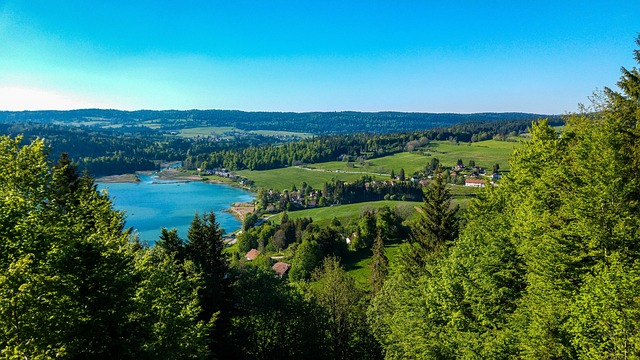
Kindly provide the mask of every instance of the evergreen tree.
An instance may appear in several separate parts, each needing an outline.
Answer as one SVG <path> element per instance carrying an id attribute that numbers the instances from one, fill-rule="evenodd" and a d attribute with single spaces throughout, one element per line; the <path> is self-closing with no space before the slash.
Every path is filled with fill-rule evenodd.
<path id="1" fill-rule="evenodd" d="M 196 213 L 191 223 L 187 236 L 188 242 L 186 248 L 187 258 L 193 262 L 197 270 L 202 273 L 203 285 L 198 293 L 202 310 L 200 317 L 201 321 L 210 322 L 217 318 L 215 330 L 212 334 L 212 351 L 220 353 L 225 349 L 215 348 L 215 344 L 220 344 L 228 325 L 229 296 L 230 292 L 227 276 L 227 262 L 223 250 L 222 231 L 216 221 L 214 212 L 210 211 L 200 216 Z"/>
<path id="2" fill-rule="evenodd" d="M 185 260 L 186 254 L 186 242 L 178 236 L 177 229 L 167 229 L 163 227 L 161 229 L 161 234 L 158 241 L 156 242 L 155 246 L 162 249 L 173 258 L 181 262 Z"/>
<path id="3" fill-rule="evenodd" d="M 451 202 L 452 197 L 446 183 L 445 177 L 442 173 L 438 173 L 426 189 L 424 203 L 421 209 L 419 218 L 411 226 L 410 242 L 411 246 L 405 249 L 406 250 L 403 254 L 403 261 L 406 267 L 412 271 L 421 268 L 428 260 L 432 256 L 437 255 L 446 247 L 451 245 L 458 235 L 458 206 L 452 206 Z"/>
<path id="4" fill-rule="evenodd" d="M 47 163 L 43 142 L 39 140 L 20 148 L 20 139 L 0 138 L 0 156 L 3 166 L 0 170 L 0 258 L 0 357 L 15 358 L 149 358 L 158 356 L 154 349 L 164 349 L 168 352 L 193 357 L 203 357 L 201 325 L 192 315 L 197 311 L 196 283 L 177 281 L 184 272 L 163 267 L 164 275 L 155 278 L 157 268 L 148 266 L 144 272 L 137 260 L 146 250 L 140 244 L 130 241 L 129 232 L 124 230 L 124 215 L 114 210 L 105 192 L 98 192 L 90 177 L 78 177 L 74 167 L 64 157 L 53 168 Z M 157 317 L 157 307 L 148 307 L 139 295 L 147 291 L 165 295 L 156 302 L 169 307 L 186 320 L 173 322 L 169 327 L 167 317 Z M 173 339 L 158 335 L 155 331 L 165 326 L 170 329 Z M 176 350 L 174 339 L 192 338 L 180 345 L 182 350 Z M 149 277 L 155 277 L 153 282 L 145 282 Z M 168 273 L 177 276 L 169 280 Z M 191 290 L 182 291 L 184 285 Z"/>
<path id="5" fill-rule="evenodd" d="M 384 243 L 380 231 L 373 244 L 372 252 L 373 252 L 370 265 L 371 271 L 371 275 L 372 295 L 377 294 L 380 290 L 385 279 L 389 272 L 388 259 L 385 253 Z"/>

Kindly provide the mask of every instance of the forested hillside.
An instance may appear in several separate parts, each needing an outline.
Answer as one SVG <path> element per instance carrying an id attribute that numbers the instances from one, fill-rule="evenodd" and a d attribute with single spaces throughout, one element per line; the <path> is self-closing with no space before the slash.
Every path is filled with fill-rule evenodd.
<path id="1" fill-rule="evenodd" d="M 199 126 L 224 127 L 232 127 L 244 130 L 270 130 L 320 134 L 352 133 L 359 132 L 388 133 L 421 130 L 436 127 L 446 127 L 460 122 L 469 121 L 519 120 L 526 119 L 530 121 L 540 117 L 548 117 L 549 115 L 518 113 L 491 113 L 457 114 L 385 112 L 372 113 L 358 112 L 317 112 L 301 113 L 279 112 L 249 112 L 225 110 L 191 110 L 183 111 L 173 110 L 155 111 L 149 110 L 127 111 L 94 109 L 58 111 L 44 111 L 0 112 L 0 122 L 71 123 L 94 127 L 118 125 L 125 126 L 150 126 L 167 131 Z"/>

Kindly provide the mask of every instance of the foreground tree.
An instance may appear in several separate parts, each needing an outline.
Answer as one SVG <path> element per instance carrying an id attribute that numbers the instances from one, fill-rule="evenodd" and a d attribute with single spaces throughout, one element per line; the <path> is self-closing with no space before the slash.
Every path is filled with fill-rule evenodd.
<path id="1" fill-rule="evenodd" d="M 440 173 L 436 173 L 432 181 L 425 191 L 425 196 L 424 203 L 421 209 L 419 218 L 411 225 L 410 245 L 403 254 L 403 261 L 406 269 L 413 272 L 417 271 L 424 266 L 431 257 L 436 256 L 441 253 L 444 248 L 452 245 L 458 234 L 458 211 L 459 207 L 451 204 L 452 197 L 448 188 L 444 174 Z"/>
<path id="2" fill-rule="evenodd" d="M 327 319 L 325 313 L 319 305 L 307 298 L 295 287 L 276 277 L 271 267 L 264 269 L 254 266 L 246 266 L 241 272 L 234 274 L 233 311 L 230 330 L 227 335 L 226 341 L 233 349 L 230 354 L 231 359 L 326 359 L 330 358 L 326 350 L 327 333 L 325 328 Z"/>
<path id="3" fill-rule="evenodd" d="M 354 279 L 343 270 L 338 259 L 330 256 L 325 258 L 321 268 L 314 273 L 315 283 L 308 289 L 314 298 L 327 312 L 328 318 L 329 340 L 328 339 L 329 349 L 334 359 L 378 358 L 380 354 L 380 349 L 372 334 L 368 325 L 365 312 L 367 304 L 367 298 L 364 292 L 358 288 Z"/>
<path id="4" fill-rule="evenodd" d="M 142 273 L 135 260 L 144 250 L 140 245 L 130 241 L 128 232 L 124 230 L 123 213 L 115 212 L 106 194 L 98 192 L 90 177 L 78 177 L 73 166 L 64 158 L 54 167 L 47 164 L 44 143 L 39 140 L 20 148 L 20 140 L 2 136 L 0 140 L 0 156 L 3 166 L 0 170 L 0 243 L 0 351 L 1 357 L 42 358 L 152 358 L 156 352 L 149 346 L 168 349 L 172 347 L 167 338 L 152 337 L 154 327 L 161 326 L 162 320 L 148 316 L 150 309 L 140 306 L 138 295 L 143 286 L 150 290 L 162 286 L 169 292 L 173 290 L 167 282 L 155 281 L 153 287 L 141 284 Z M 176 337 L 189 332 L 195 341 L 183 345 L 186 353 L 203 355 L 195 344 L 203 337 L 183 326 L 173 326 L 172 331 Z M 192 293 L 182 292 L 183 304 L 195 299 Z M 175 310 L 180 313 L 184 309 L 176 303 Z M 195 322 L 195 318 L 188 322 L 191 327 Z M 174 281 L 179 286 L 183 283 Z"/>
<path id="5" fill-rule="evenodd" d="M 216 220 L 214 211 L 206 212 L 201 216 L 196 213 L 189 228 L 187 236 L 188 242 L 186 246 L 187 259 L 192 261 L 197 270 L 202 274 L 203 284 L 198 293 L 201 307 L 200 320 L 206 323 L 216 320 L 216 325 L 211 335 L 211 351 L 216 352 L 222 352 L 226 350 L 215 346 L 221 344 L 228 327 L 228 316 L 230 305 L 230 288 L 227 276 L 228 267 L 226 258 L 223 252 L 224 246 L 222 238 L 222 230 Z"/>

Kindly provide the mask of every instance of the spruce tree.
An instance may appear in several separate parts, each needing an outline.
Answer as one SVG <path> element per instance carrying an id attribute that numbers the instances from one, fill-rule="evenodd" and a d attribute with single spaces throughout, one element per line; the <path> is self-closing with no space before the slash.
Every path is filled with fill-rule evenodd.
<path id="1" fill-rule="evenodd" d="M 215 214 L 211 211 L 200 216 L 196 213 L 187 234 L 188 243 L 186 247 L 186 252 L 188 257 L 202 274 L 203 286 L 198 293 L 202 310 L 199 318 L 206 322 L 216 320 L 216 327 L 212 334 L 212 345 L 221 343 L 228 325 L 229 294 L 230 290 L 227 278 L 227 262 L 223 252 L 224 245 L 222 239 L 222 231 L 216 221 Z M 225 350 L 211 347 L 213 351 L 218 354 Z"/>
<path id="2" fill-rule="evenodd" d="M 434 177 L 433 181 L 430 183 L 425 192 L 424 204 L 421 208 L 419 219 L 412 224 L 410 237 L 409 241 L 412 246 L 403 254 L 404 263 L 408 269 L 419 269 L 427 262 L 430 257 L 439 254 L 446 246 L 450 246 L 457 237 L 459 224 L 458 217 L 458 206 L 452 206 L 451 202 L 452 197 L 446 183 L 446 179 L 443 173 L 439 172 Z"/>
<path id="3" fill-rule="evenodd" d="M 370 266 L 371 270 L 371 274 L 372 296 L 378 293 L 382 287 L 384 280 L 388 274 L 389 271 L 388 260 L 384 246 L 384 242 L 379 231 L 374 243 L 372 249 L 373 254 L 371 260 Z"/>

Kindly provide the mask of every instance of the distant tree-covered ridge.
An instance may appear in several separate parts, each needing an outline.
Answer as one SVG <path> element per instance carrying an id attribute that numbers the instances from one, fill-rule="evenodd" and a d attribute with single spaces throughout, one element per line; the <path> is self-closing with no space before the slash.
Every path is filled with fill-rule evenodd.
<path id="1" fill-rule="evenodd" d="M 288 131 L 318 134 L 353 133 L 358 132 L 388 133 L 421 130 L 436 127 L 446 127 L 460 122 L 473 121 L 520 120 L 524 119 L 533 120 L 551 115 L 512 112 L 510 113 L 481 113 L 469 114 L 435 113 L 379 112 L 308 112 L 304 113 L 284 112 L 249 112 L 230 110 L 164 110 L 160 111 L 150 110 L 127 111 L 96 109 L 84 109 L 82 110 L 56 111 L 0 111 L 0 122 L 73 123 L 90 126 L 117 125 L 138 126 L 148 124 L 163 130 L 175 130 L 194 126 L 233 127 L 244 130 L 265 130 Z"/>
<path id="2" fill-rule="evenodd" d="M 372 113 L 357 113 L 363 115 L 363 123 L 351 130 L 359 133 L 347 134 L 348 129 L 338 126 L 328 126 L 324 131 L 342 134 L 322 135 L 310 139 L 294 141 L 295 137 L 266 136 L 259 133 L 237 133 L 231 130 L 223 136 L 215 135 L 197 135 L 193 137 L 175 136 L 178 131 L 194 127 L 215 125 L 232 128 L 239 127 L 239 123 L 228 120 L 213 123 L 194 118 L 167 120 L 162 118 L 151 120 L 130 119 L 124 116 L 134 113 L 103 110 L 80 110 L 63 112 L 48 111 L 34 112 L 0 112 L 0 134 L 23 137 L 24 144 L 40 137 L 46 139 L 53 159 L 66 152 L 81 169 L 86 169 L 94 176 L 129 173 L 139 170 L 149 170 L 157 168 L 159 163 L 165 161 L 185 161 L 185 166 L 190 169 L 203 168 L 251 169 L 260 170 L 277 168 L 300 163 L 312 163 L 330 161 L 344 155 L 355 158 L 360 156 L 375 157 L 396 153 L 412 147 L 414 142 L 422 138 L 434 140 L 452 140 L 462 142 L 479 141 L 496 137 L 502 138 L 524 132 L 533 120 L 519 113 L 510 118 L 504 113 L 479 118 L 507 117 L 503 120 L 473 120 L 447 126 L 433 127 L 433 123 L 416 121 L 414 125 L 422 124 L 420 130 L 380 133 L 363 131 L 371 130 L 365 123 L 376 116 Z M 449 118 L 453 121 L 471 116 L 451 114 Z M 563 124 L 562 118 L 554 117 L 549 120 L 555 125 Z M 261 119 L 262 113 L 241 113 L 247 118 L 252 114 Z M 289 129 L 284 125 L 273 125 L 275 129 L 281 131 Z M 377 130 L 389 131 L 394 129 L 390 127 Z M 403 113 L 394 113 L 399 119 Z M 123 115 L 116 118 L 112 113 Z M 257 121 L 253 126 L 260 127 Z"/>

